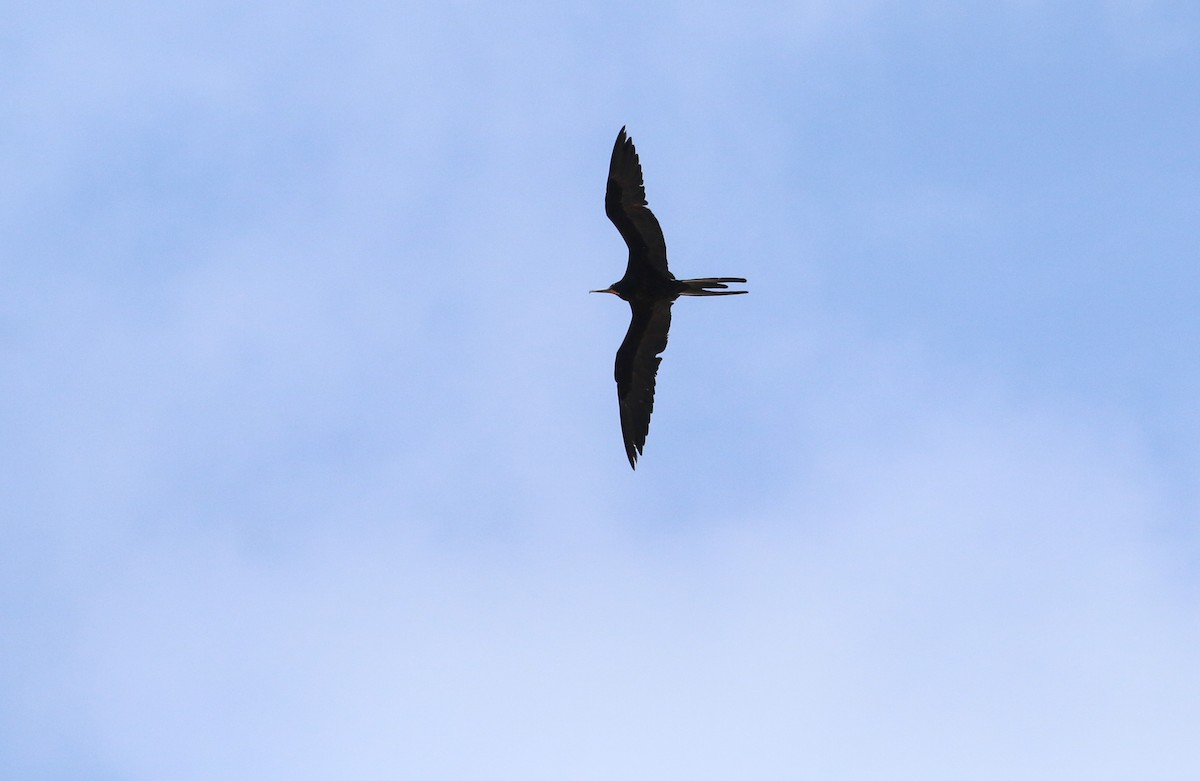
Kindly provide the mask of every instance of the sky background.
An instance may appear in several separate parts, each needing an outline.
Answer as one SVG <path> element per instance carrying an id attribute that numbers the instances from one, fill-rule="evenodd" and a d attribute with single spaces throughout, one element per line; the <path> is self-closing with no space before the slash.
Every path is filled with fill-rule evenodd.
<path id="1" fill-rule="evenodd" d="M 107 781 L 229 779 L 1197 779 L 1200 762 L 1200 6 L 1183 0 L 930 2 L 240 3 L 5 3 L 0 26 L 0 778 Z M 626 249 L 601 207 L 609 154 L 619 127 L 629 125 L 677 276 L 747 276 L 750 296 L 679 303 L 644 458 L 631 473 L 621 443 L 611 364 L 629 315 L 615 298 L 587 295 L 622 276 Z"/>

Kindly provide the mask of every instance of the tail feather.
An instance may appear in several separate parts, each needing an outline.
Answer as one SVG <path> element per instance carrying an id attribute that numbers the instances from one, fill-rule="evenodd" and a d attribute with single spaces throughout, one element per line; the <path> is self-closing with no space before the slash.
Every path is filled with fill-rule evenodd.
<path id="1" fill-rule="evenodd" d="M 679 280 L 688 286 L 680 295 L 689 296 L 717 296 L 743 294 L 749 292 L 745 290 L 725 290 L 727 283 L 744 283 L 748 280 L 742 278 L 702 278 L 698 279 Z"/>

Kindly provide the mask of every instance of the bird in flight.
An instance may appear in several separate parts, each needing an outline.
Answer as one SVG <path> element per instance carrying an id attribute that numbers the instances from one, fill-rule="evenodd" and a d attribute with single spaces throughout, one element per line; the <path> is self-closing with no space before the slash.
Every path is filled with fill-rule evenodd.
<path id="1" fill-rule="evenodd" d="M 668 269 L 664 236 L 658 221 L 647 205 L 641 167 L 633 142 L 622 128 L 616 140 L 611 158 L 605 200 L 606 213 L 628 245 L 629 257 L 624 277 L 606 289 L 589 291 L 614 294 L 629 303 L 633 314 L 629 328 L 616 356 L 615 371 L 622 432 L 627 457 L 633 469 L 643 450 L 653 406 L 656 376 L 662 353 L 666 348 L 672 305 L 679 296 L 720 296 L 747 293 L 743 290 L 726 290 L 728 283 L 746 283 L 744 278 L 709 278 L 678 280 Z"/>

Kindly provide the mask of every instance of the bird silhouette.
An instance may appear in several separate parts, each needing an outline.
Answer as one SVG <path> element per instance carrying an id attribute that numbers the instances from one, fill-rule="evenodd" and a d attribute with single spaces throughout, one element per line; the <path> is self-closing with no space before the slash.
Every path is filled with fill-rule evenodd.
<path id="1" fill-rule="evenodd" d="M 641 168 L 635 146 L 623 127 L 617 137 L 611 157 L 605 200 L 606 213 L 628 245 L 629 257 L 624 277 L 606 289 L 589 291 L 614 294 L 630 304 L 632 315 L 630 326 L 616 356 L 615 371 L 622 434 L 629 463 L 633 469 L 643 451 L 653 407 L 657 371 L 668 340 L 672 305 L 679 296 L 718 296 L 742 294 L 746 290 L 726 290 L 728 283 L 745 283 L 747 279 L 721 277 L 679 280 L 668 269 L 665 240 L 658 221 L 647 205 Z"/>

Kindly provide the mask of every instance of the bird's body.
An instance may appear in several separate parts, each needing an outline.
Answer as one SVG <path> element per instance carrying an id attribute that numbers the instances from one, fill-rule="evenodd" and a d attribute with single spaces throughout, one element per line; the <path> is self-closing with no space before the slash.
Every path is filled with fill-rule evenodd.
<path id="1" fill-rule="evenodd" d="M 657 369 L 666 346 L 673 302 L 681 295 L 702 296 L 731 295 L 748 292 L 726 290 L 726 283 L 747 281 L 742 278 L 712 278 L 677 280 L 668 269 L 665 242 L 659 222 L 647 206 L 641 168 L 633 143 L 623 127 L 616 140 L 611 158 L 605 200 L 606 213 L 624 238 L 629 248 L 629 257 L 625 276 L 607 289 L 596 291 L 615 294 L 630 304 L 632 317 L 629 329 L 616 357 L 615 370 L 623 438 L 628 459 L 632 468 L 643 450 L 652 411 Z"/>

